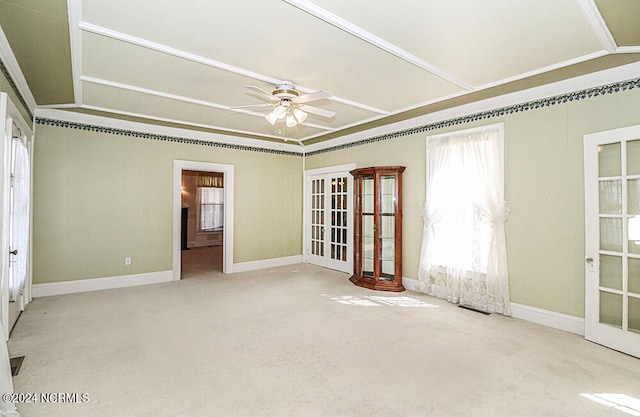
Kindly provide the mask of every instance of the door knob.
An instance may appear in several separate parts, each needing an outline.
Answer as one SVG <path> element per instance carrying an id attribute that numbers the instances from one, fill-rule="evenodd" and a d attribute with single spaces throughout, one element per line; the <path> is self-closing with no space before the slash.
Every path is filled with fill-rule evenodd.
<path id="1" fill-rule="evenodd" d="M 18 254 L 18 250 L 16 248 L 15 250 L 8 252 L 13 255 L 17 255 Z"/>
<path id="2" fill-rule="evenodd" d="M 588 258 L 586 258 L 586 262 L 589 263 L 593 263 L 594 261 L 594 259 L 590 257 Z"/>

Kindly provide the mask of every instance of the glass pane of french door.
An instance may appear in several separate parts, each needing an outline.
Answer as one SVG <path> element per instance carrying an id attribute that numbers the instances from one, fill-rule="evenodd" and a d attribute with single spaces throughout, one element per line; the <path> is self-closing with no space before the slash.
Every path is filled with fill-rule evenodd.
<path id="1" fill-rule="evenodd" d="M 331 177 L 331 190 L 330 194 L 331 202 L 331 212 L 330 258 L 339 261 L 347 261 L 347 249 L 348 225 L 347 221 L 348 209 L 348 185 L 347 176 Z"/>
<path id="2" fill-rule="evenodd" d="M 312 189 L 311 194 L 311 254 L 324 257 L 325 245 L 325 239 L 324 235 L 325 227 L 325 179 L 313 179 L 311 186 Z"/>

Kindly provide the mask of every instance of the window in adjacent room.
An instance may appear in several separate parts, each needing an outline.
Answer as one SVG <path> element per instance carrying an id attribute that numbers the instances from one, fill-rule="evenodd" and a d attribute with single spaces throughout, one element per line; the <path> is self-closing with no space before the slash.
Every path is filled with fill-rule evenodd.
<path id="1" fill-rule="evenodd" d="M 222 174 L 199 174 L 198 179 L 198 192 L 197 196 L 198 206 L 198 232 L 214 232 L 223 230 L 224 220 L 224 187 L 223 189 L 224 179 Z"/>

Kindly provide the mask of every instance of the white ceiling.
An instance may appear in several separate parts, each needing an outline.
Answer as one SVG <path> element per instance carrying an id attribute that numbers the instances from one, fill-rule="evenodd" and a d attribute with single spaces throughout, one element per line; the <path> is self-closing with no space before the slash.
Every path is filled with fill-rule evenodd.
<path id="1" fill-rule="evenodd" d="M 295 140 L 301 143 L 361 124 L 455 97 L 461 96 L 617 52 L 640 52 L 636 47 L 620 51 L 592 0 L 471 0 L 437 1 L 397 0 L 387 3 L 358 0 L 233 0 L 154 1 L 148 0 L 69 0 L 69 10 L 75 102 L 79 107 L 262 138 Z M 265 103 L 244 86 L 248 84 L 270 91 L 281 80 L 292 81 L 303 93 L 326 89 L 333 97 L 309 104 L 337 113 L 331 120 L 310 114 L 304 123 L 294 128 L 273 127 L 263 118 L 271 109 L 231 109 L 236 106 Z"/>

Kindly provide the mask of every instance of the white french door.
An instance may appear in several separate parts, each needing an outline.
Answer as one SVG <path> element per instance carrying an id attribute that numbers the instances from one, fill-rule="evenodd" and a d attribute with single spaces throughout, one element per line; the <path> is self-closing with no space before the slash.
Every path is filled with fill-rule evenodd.
<path id="1" fill-rule="evenodd" d="M 352 208 L 353 200 L 353 179 L 347 170 L 337 172 L 313 174 L 307 173 L 306 178 L 306 201 L 305 260 L 310 263 L 344 272 L 351 273 L 353 265 L 353 212 Z"/>
<path id="2" fill-rule="evenodd" d="M 2 252 L 0 311 L 0 319 L 6 340 L 24 307 L 30 301 L 31 295 L 30 248 L 31 233 L 30 229 L 31 219 L 30 197 L 31 193 L 31 164 L 32 132 L 16 108 L 3 92 L 0 96 L 0 123 L 2 134 L 2 142 L 1 151 L 3 164 L 0 185 L 2 199 L 2 214 L 0 248 Z"/>
<path id="3" fill-rule="evenodd" d="M 13 328 L 25 306 L 25 296 L 24 292 L 27 281 L 30 237 L 30 164 L 27 137 L 14 124 L 11 142 L 10 181 L 9 216 L 9 297 L 9 331 Z"/>
<path id="4" fill-rule="evenodd" d="M 636 357 L 640 357 L 640 125 L 584 136 L 585 185 L 586 297 L 585 311 L 585 337 L 589 340 Z"/>

